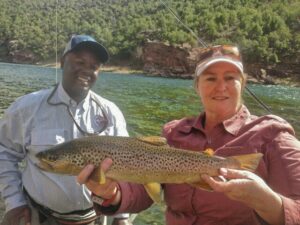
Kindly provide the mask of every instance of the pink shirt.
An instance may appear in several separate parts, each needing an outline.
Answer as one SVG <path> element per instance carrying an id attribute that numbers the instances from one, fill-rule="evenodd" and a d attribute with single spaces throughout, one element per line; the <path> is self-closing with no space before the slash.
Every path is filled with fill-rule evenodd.
<path id="1" fill-rule="evenodd" d="M 252 116 L 244 105 L 239 112 L 233 117 L 225 121 L 217 127 L 208 135 L 205 131 L 202 125 L 204 114 L 194 118 L 185 118 L 167 123 L 163 129 L 163 135 L 167 138 L 169 145 L 179 148 L 197 151 L 201 151 L 207 148 L 211 148 L 215 150 L 215 155 L 227 157 L 228 156 L 260 152 L 264 154 L 256 173 L 276 192 L 280 194 L 284 204 L 285 224 L 290 225 L 300 224 L 300 142 L 295 138 L 293 128 L 284 120 L 276 116 L 271 115 L 260 117 Z M 164 194 L 167 207 L 166 214 L 166 223 L 169 225 L 187 225 L 191 224 L 196 225 L 254 225 L 265 224 L 252 209 L 237 201 L 231 200 L 221 193 L 209 192 L 197 189 L 185 184 L 164 184 Z M 118 212 L 138 212 L 149 207 L 152 203 L 141 185 L 126 183 L 120 183 L 122 194 L 122 201 Z"/>

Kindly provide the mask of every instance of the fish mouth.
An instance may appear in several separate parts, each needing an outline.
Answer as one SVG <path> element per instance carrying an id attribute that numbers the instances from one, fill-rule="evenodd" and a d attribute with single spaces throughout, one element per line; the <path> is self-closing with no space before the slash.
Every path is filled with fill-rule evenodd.
<path id="1" fill-rule="evenodd" d="M 55 171 L 55 167 L 50 163 L 47 161 L 42 159 L 42 160 L 39 161 L 41 162 L 36 163 L 36 166 L 45 171 L 50 171 L 48 172 Z"/>
<path id="2" fill-rule="evenodd" d="M 35 165 L 42 170 L 46 172 L 56 173 L 60 174 L 73 175 L 77 175 L 83 168 L 62 160 L 63 161 L 50 162 L 44 159 L 39 159 L 41 160 L 37 163 Z"/>

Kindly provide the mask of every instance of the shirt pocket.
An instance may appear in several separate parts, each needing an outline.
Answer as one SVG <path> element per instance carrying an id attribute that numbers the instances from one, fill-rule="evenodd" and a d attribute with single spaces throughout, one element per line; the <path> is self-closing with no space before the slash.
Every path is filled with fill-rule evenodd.
<path id="1" fill-rule="evenodd" d="M 245 146 L 225 146 L 218 149 L 217 149 L 215 153 L 220 156 L 226 157 L 230 156 L 234 156 L 238 155 L 247 154 L 255 153 L 258 152 L 254 149 L 250 149 L 249 147 Z"/>
<path id="2" fill-rule="evenodd" d="M 65 142 L 65 131 L 62 129 L 49 129 L 47 130 L 33 130 L 31 133 L 31 143 L 29 147 L 28 145 L 28 148 L 30 152 L 35 154 L 39 152 L 47 149 L 55 145 Z"/>

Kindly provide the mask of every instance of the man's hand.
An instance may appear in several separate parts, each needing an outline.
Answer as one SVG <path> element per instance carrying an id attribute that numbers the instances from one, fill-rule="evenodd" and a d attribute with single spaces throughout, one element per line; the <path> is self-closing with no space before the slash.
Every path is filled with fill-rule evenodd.
<path id="1" fill-rule="evenodd" d="M 1 224 L 2 225 L 20 225 L 20 221 L 23 220 L 25 225 L 30 225 L 31 223 L 31 211 L 28 205 L 25 205 L 12 209 L 6 213 Z"/>
<path id="2" fill-rule="evenodd" d="M 77 177 L 77 182 L 80 184 L 85 184 L 88 189 L 93 193 L 98 196 L 104 199 L 109 199 L 113 196 L 115 195 L 117 188 L 117 182 L 110 179 L 106 178 L 106 183 L 104 184 L 99 184 L 99 182 L 97 182 L 91 179 L 89 179 L 91 175 L 95 168 L 95 166 L 93 165 L 87 165 L 79 174 Z M 108 158 L 101 163 L 101 168 L 104 172 L 104 173 L 110 168 L 112 164 L 112 160 Z M 120 195 L 119 195 L 117 200 L 120 201 Z"/>

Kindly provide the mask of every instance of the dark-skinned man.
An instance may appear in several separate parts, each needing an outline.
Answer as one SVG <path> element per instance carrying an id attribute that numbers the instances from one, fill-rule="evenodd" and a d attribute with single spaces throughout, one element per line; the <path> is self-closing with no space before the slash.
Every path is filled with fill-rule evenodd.
<path id="1" fill-rule="evenodd" d="M 82 225 L 107 224 L 107 217 L 96 215 L 94 210 L 90 192 L 84 185 L 79 185 L 74 176 L 63 176 L 45 172 L 34 166 L 37 161 L 35 156 L 37 152 L 43 151 L 51 146 L 80 137 L 92 135 L 127 136 L 126 123 L 122 113 L 115 104 L 91 91 L 98 77 L 102 65 L 108 61 L 109 56 L 105 47 L 88 35 L 74 35 L 67 44 L 61 59 L 62 81 L 53 88 L 38 91 L 18 98 L 6 111 L 0 122 L 0 191 L 6 207 L 6 212 L 1 225 L 17 225 L 21 224 L 32 225 L 45 224 L 49 225 L 68 224 Z M 131 224 L 128 219 L 129 214 L 121 214 L 114 217 L 113 224 L 118 225 Z M 18 165 L 21 161 L 25 162 L 25 168 L 21 171 Z"/>

